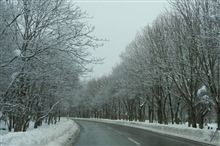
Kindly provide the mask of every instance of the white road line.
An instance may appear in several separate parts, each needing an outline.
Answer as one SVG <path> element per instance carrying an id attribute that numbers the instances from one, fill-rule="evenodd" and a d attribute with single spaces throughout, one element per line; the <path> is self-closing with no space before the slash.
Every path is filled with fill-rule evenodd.
<path id="1" fill-rule="evenodd" d="M 121 132 L 110 127 L 107 127 L 108 129 L 113 131 L 121 135 L 123 134 Z"/>
<path id="2" fill-rule="evenodd" d="M 129 140 L 138 146 L 140 146 L 140 143 L 139 143 L 133 139 L 129 137 L 128 136 L 128 140 Z"/>
<path id="3" fill-rule="evenodd" d="M 121 135 L 123 135 L 120 131 L 114 130 L 115 132 Z"/>
<path id="4" fill-rule="evenodd" d="M 110 127 L 107 127 L 107 129 L 108 129 L 122 135 L 122 133 L 117 130 L 114 129 Z"/>

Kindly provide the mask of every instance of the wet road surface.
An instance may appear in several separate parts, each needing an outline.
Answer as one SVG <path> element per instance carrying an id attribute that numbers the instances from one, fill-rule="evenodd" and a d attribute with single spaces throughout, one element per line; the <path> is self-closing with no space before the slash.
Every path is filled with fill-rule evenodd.
<path id="1" fill-rule="evenodd" d="M 75 146 L 207 146 L 200 143 L 199 143 L 184 139 L 171 136 L 164 135 L 137 128 L 135 128 L 124 126 L 113 124 L 104 123 L 81 120 L 73 120 L 75 121 L 79 124 L 81 129 L 80 134 L 74 145 Z"/>

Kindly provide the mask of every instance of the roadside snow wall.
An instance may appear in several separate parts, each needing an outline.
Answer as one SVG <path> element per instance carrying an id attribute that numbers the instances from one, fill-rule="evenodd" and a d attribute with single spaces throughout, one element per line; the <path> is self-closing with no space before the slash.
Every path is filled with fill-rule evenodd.
<path id="1" fill-rule="evenodd" d="M 79 128 L 78 126 L 73 120 L 65 118 L 61 118 L 61 121 L 56 124 L 52 125 L 45 126 L 39 127 L 39 128 L 24 132 L 10 132 L 5 135 L 0 135 L 0 146 L 63 146 L 67 145 L 69 141 L 73 141 L 73 139 L 77 136 L 79 132 Z"/>

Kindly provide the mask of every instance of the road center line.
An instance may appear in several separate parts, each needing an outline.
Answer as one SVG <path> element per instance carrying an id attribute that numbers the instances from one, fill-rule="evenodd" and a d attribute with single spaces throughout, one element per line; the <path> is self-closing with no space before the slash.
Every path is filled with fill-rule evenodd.
<path id="1" fill-rule="evenodd" d="M 113 131 L 121 135 L 123 134 L 117 130 L 113 129 L 112 128 Z"/>
<path id="2" fill-rule="evenodd" d="M 135 144 L 139 146 L 140 146 L 140 143 L 139 143 L 133 139 L 129 137 L 128 136 L 128 140 L 129 140 Z"/>
<path id="3" fill-rule="evenodd" d="M 121 132 L 110 127 L 107 127 L 108 129 L 113 131 L 121 135 L 123 134 Z"/>
<path id="4" fill-rule="evenodd" d="M 113 129 L 113 131 L 114 131 L 119 134 L 122 135 L 123 135 L 121 132 Z"/>

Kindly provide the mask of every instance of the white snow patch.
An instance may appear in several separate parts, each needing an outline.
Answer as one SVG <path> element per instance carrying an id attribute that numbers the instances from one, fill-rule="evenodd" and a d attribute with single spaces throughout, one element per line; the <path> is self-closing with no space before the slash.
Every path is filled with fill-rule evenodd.
<path id="1" fill-rule="evenodd" d="M 198 89 L 197 94 L 199 97 L 202 93 L 203 94 L 207 92 L 207 89 L 205 85 L 203 85 L 200 89 Z"/>
<path id="2" fill-rule="evenodd" d="M 19 72 L 14 72 L 11 76 L 12 80 L 13 80 L 21 73 Z"/>
<path id="3" fill-rule="evenodd" d="M 21 50 L 18 49 L 14 50 L 14 52 L 15 56 L 20 57 L 21 55 Z"/>
<path id="4" fill-rule="evenodd" d="M 45 146 L 63 146 L 67 144 L 71 139 L 76 137 L 77 136 L 79 132 L 79 128 L 77 124 L 72 120 L 65 118 L 61 118 L 61 121 L 56 124 L 40 127 L 36 129 L 31 130 L 24 132 L 11 132 L 5 135 L 1 135 L 0 140 L 0 145 L 3 146 L 10 146 L 14 145 L 19 146 Z"/>
<path id="5" fill-rule="evenodd" d="M 114 120 L 104 119 L 100 119 L 88 118 L 90 119 L 84 118 L 74 118 L 77 119 L 86 120 L 100 122 L 115 124 L 116 124 L 133 127 L 149 130 L 150 131 L 173 136 L 184 138 L 208 144 L 212 144 L 218 146 L 220 146 L 220 131 L 218 131 L 216 132 L 215 128 L 211 129 L 208 129 L 207 127 L 204 129 L 203 129 L 188 127 L 187 124 L 183 124 L 179 125 L 175 124 L 164 125 L 156 123 L 149 123 L 149 121 L 143 122 L 139 122 L 120 120 Z M 212 127 L 214 127 L 217 125 L 215 124 L 211 124 Z"/>

